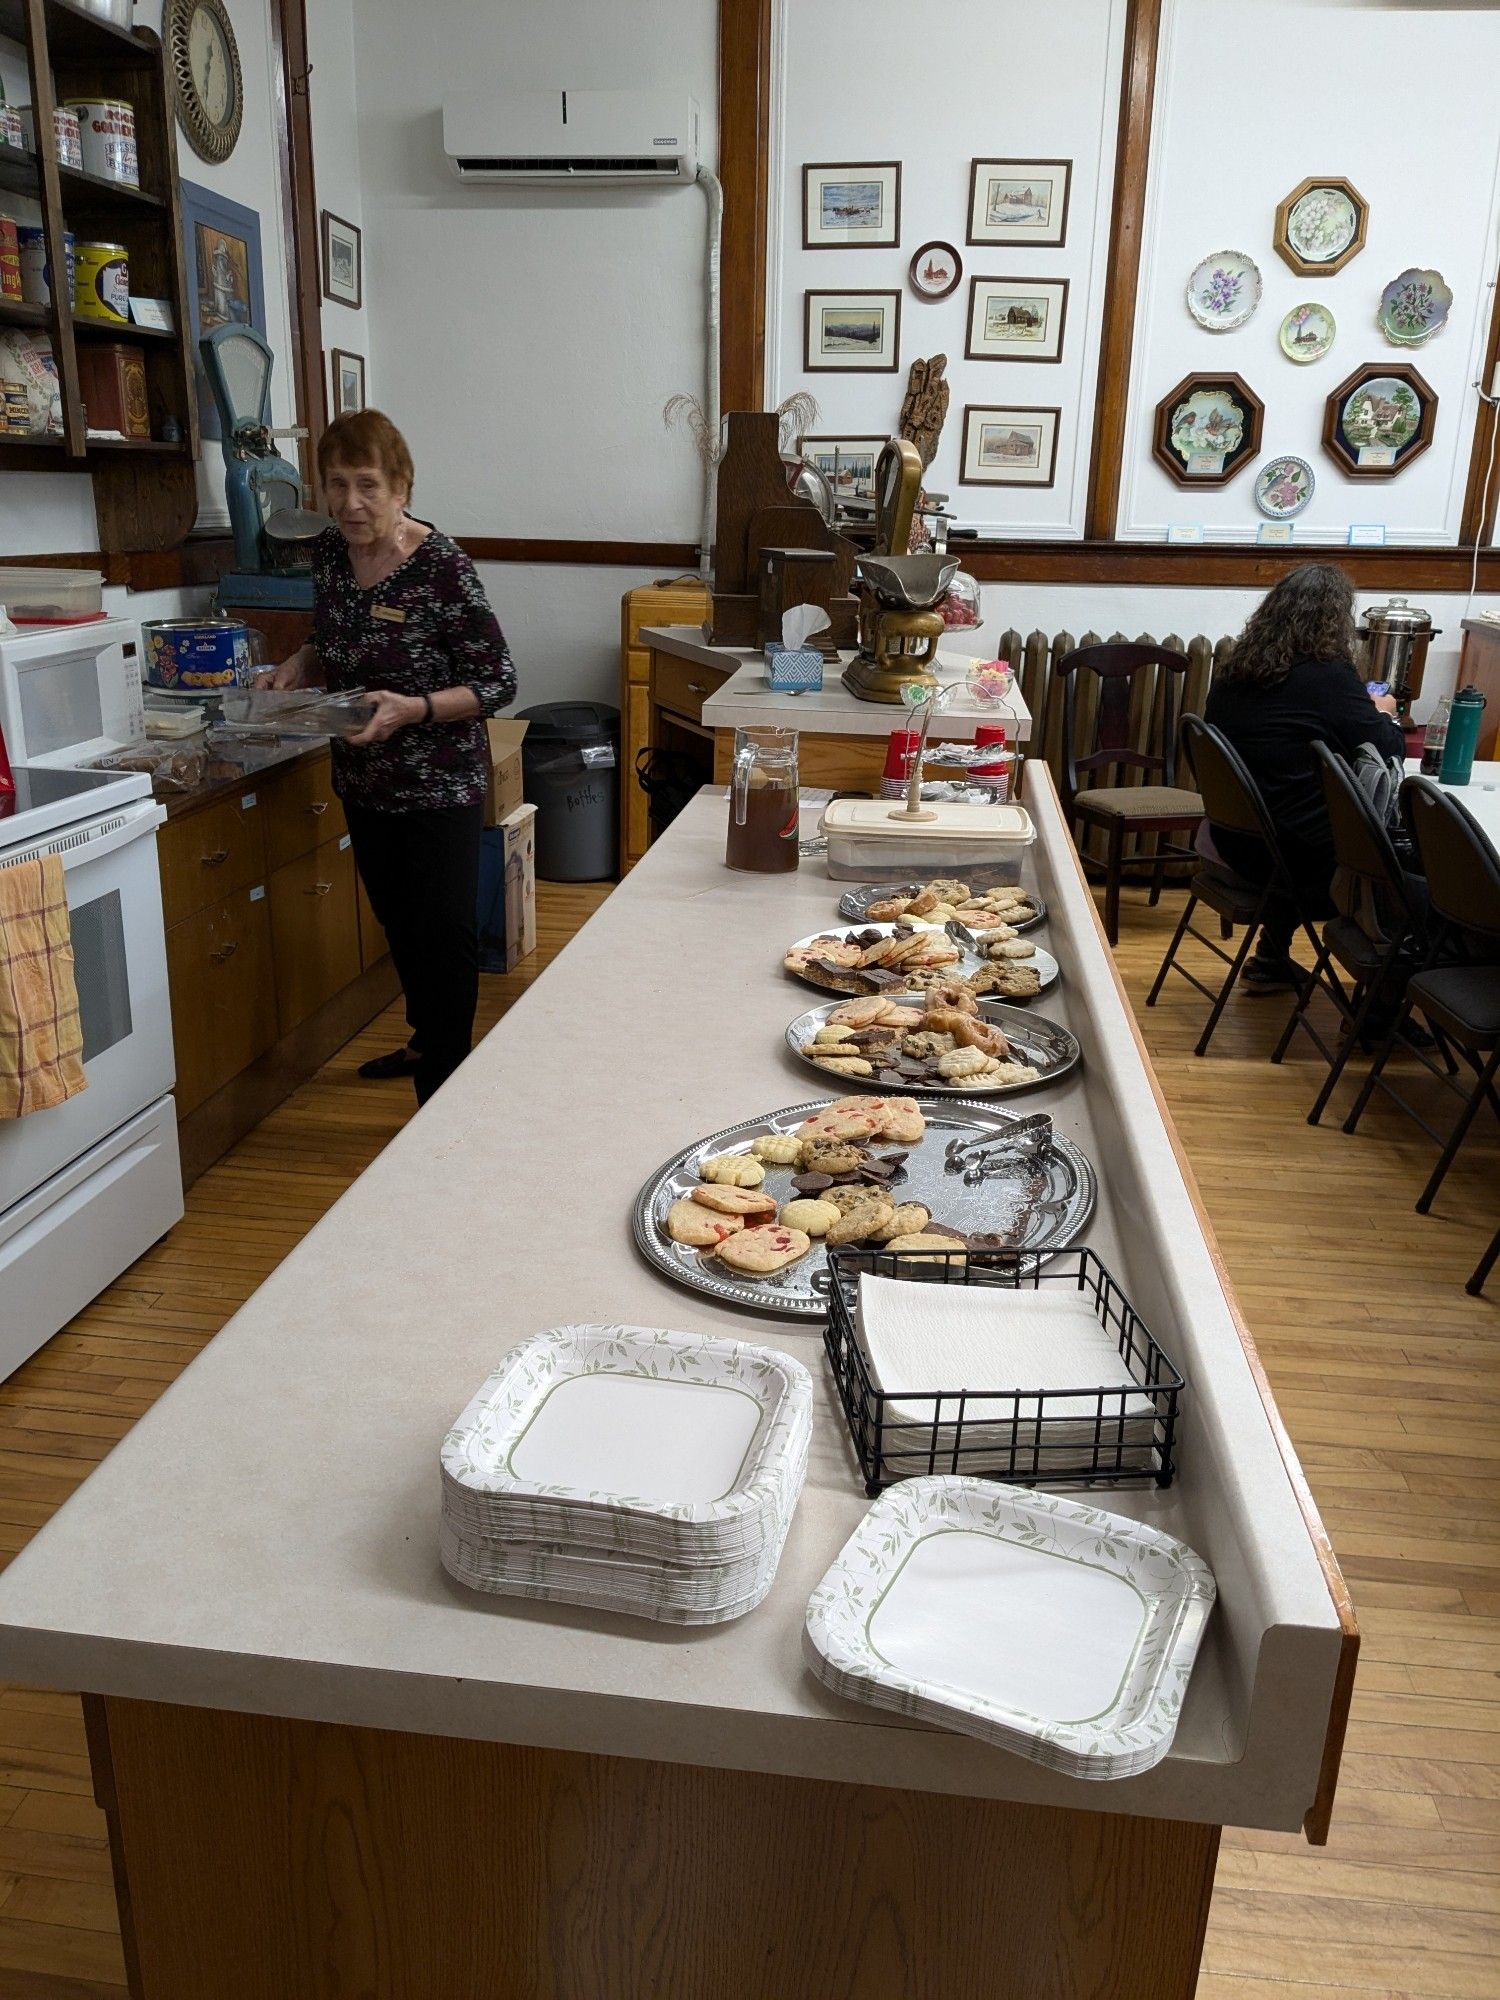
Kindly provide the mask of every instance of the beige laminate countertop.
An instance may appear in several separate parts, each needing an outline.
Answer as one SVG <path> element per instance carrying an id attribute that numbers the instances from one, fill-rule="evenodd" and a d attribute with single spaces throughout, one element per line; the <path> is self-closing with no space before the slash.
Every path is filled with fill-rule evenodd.
<path id="1" fill-rule="evenodd" d="M 803 1670 L 799 1634 L 807 1596 L 866 1508 L 813 1327 L 738 1314 L 677 1287 L 641 1260 L 630 1242 L 630 1208 L 645 1177 L 683 1145 L 726 1124 L 822 1094 L 782 1046 L 783 1029 L 810 997 L 779 970 L 782 945 L 832 919 L 839 888 L 812 862 L 793 877 L 745 877 L 723 868 L 723 793 L 703 792 L 532 989 L 0 1577 L 0 1675 L 32 1684 L 454 1736 L 1182 1818 L 1297 1827 L 1317 1785 L 1339 1651 L 1338 1621 L 1298 1500 L 1171 1146 L 1044 770 L 1027 782 L 1041 835 L 1035 865 L 1064 982 L 1039 1004 L 1083 1037 L 1086 1064 L 1044 1101 L 1097 1163 L 1107 1192 L 1088 1236 L 1189 1381 L 1176 1486 L 1120 1492 L 1103 1503 L 1185 1536 L 1214 1566 L 1220 1593 L 1171 1755 L 1151 1773 L 1114 1785 L 1068 1780 L 989 1746 L 838 1701 Z M 771 1596 L 745 1619 L 704 1631 L 469 1594 L 438 1564 L 438 1441 L 507 1348 L 532 1330 L 580 1319 L 702 1328 L 784 1346 L 812 1368 L 819 1396 L 809 1477 Z"/>

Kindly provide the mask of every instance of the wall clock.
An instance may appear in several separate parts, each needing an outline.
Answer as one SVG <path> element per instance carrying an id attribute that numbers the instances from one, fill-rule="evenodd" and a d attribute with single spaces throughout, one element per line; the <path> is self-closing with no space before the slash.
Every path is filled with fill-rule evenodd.
<path id="1" fill-rule="evenodd" d="M 175 88 L 177 119 L 196 155 L 216 164 L 229 158 L 239 138 L 243 112 L 243 86 L 241 66 L 233 28 L 222 0 L 165 0 L 163 35 Z"/>

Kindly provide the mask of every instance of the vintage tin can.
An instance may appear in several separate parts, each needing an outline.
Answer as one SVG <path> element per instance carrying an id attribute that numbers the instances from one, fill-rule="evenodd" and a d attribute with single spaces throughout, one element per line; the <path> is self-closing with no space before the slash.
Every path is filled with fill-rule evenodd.
<path id="1" fill-rule="evenodd" d="M 129 300 L 128 251 L 123 244 L 90 242 L 77 245 L 74 286 L 74 311 L 78 317 L 113 323 L 129 323 Z"/>
<path id="2" fill-rule="evenodd" d="M 17 225 L 11 217 L 0 214 L 0 299 L 19 303 L 24 297 L 22 286 Z"/>
<path id="3" fill-rule="evenodd" d="M 18 108 L 7 104 L 0 97 L 0 145 L 8 145 L 14 149 L 24 151 L 27 146 L 25 127 Z"/>
<path id="4" fill-rule="evenodd" d="M 60 164 L 73 169 L 82 169 L 83 162 L 78 118 L 75 112 L 63 106 L 56 106 L 53 113 L 54 155 Z M 40 151 L 37 143 L 34 109 L 29 105 L 16 107 L 24 128 L 26 145 L 34 154 Z"/>
<path id="5" fill-rule="evenodd" d="M 139 186 L 138 161 L 133 107 L 126 101 L 105 99 L 68 99 L 63 107 L 77 114 L 79 126 L 83 170 L 98 177 L 131 186 Z"/>
<path id="6" fill-rule="evenodd" d="M 166 688 L 209 690 L 251 685 L 254 675 L 248 629 L 242 622 L 229 619 L 144 621 L 141 628 L 146 652 L 146 677 L 150 685 Z"/>
<path id="7" fill-rule="evenodd" d="M 48 266 L 44 231 L 40 225 L 17 224 L 18 250 L 24 302 L 45 306 L 51 303 L 51 274 Z M 65 232 L 64 239 L 67 279 L 66 290 L 69 297 L 74 296 L 75 264 L 75 238 L 72 232 Z"/>

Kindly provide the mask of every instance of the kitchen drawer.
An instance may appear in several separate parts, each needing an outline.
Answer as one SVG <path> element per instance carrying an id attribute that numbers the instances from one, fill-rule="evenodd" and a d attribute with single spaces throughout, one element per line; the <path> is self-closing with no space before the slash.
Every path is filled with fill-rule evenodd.
<path id="1" fill-rule="evenodd" d="M 287 863 L 346 831 L 347 822 L 332 786 L 331 759 L 326 753 L 277 776 L 265 784 L 261 794 L 265 816 L 266 866 L 273 874 Z"/>
<path id="2" fill-rule="evenodd" d="M 168 821 L 159 831 L 157 841 L 165 923 L 169 928 L 207 907 L 263 880 L 267 871 L 263 830 L 264 814 L 258 803 L 245 807 L 244 800 L 257 801 L 259 793 L 248 785 L 244 793 L 182 818 Z"/>
<path id="3" fill-rule="evenodd" d="M 703 700 L 730 678 L 728 673 L 660 652 L 654 654 L 653 698 L 656 707 L 668 709 L 694 723 L 701 725 Z"/>
<path id="4" fill-rule="evenodd" d="M 276 1021 L 283 1037 L 360 974 L 361 967 L 355 866 L 347 835 L 326 842 L 272 872 L 269 883 L 275 975 Z"/>
<path id="5" fill-rule="evenodd" d="M 265 891 L 257 884 L 198 912 L 167 930 L 166 945 L 177 1076 L 175 1091 L 179 1118 L 192 1111 L 270 1047 L 277 1037 L 276 995 L 272 972 L 270 907 Z"/>

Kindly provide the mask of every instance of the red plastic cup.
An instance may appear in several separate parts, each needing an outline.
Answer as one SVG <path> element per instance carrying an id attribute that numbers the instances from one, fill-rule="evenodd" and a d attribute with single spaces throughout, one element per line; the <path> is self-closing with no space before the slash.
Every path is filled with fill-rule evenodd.
<path id="1" fill-rule="evenodd" d="M 883 775 L 885 779 L 904 783 L 909 779 L 920 741 L 919 731 L 893 730 L 890 735 Z"/>
<path id="2" fill-rule="evenodd" d="M 978 725 L 975 732 L 976 748 L 991 744 L 1001 751 L 1006 750 L 1007 732 L 1004 725 L 983 723 Z M 970 775 L 978 777 L 1006 775 L 1008 763 L 1003 759 L 998 763 L 977 764 L 970 767 Z"/>

